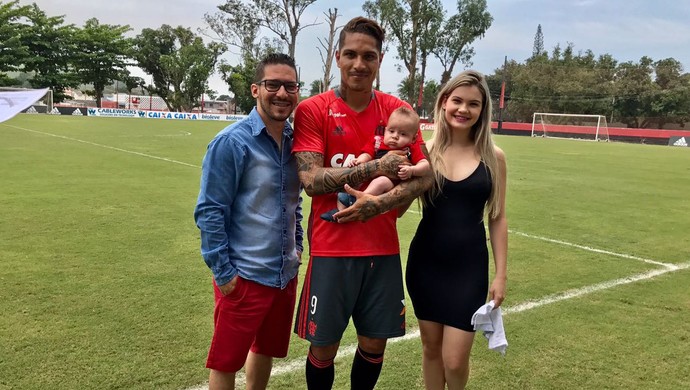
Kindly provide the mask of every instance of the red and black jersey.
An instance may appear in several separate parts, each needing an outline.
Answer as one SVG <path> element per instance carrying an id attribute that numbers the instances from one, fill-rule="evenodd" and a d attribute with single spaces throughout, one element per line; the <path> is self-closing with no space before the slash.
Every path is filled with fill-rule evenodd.
<path id="1" fill-rule="evenodd" d="M 295 111 L 293 152 L 315 152 L 324 155 L 324 167 L 344 167 L 348 161 L 360 154 L 363 145 L 371 140 L 376 134 L 383 135 L 390 114 L 399 107 L 410 105 L 393 96 L 374 91 L 369 106 L 361 112 L 354 112 L 338 95 L 334 89 L 301 101 Z M 308 234 L 312 256 L 329 257 L 341 257 L 389 255 L 399 253 L 399 245 L 396 227 L 396 211 L 389 212 L 376 217 L 364 223 L 351 223 L 341 224 L 328 222 L 321 219 L 319 215 L 333 208 L 336 203 L 336 193 L 313 196 L 309 221 Z M 418 142 L 422 140 L 420 132 Z"/>
<path id="2" fill-rule="evenodd" d="M 402 148 L 397 149 L 393 149 L 383 143 L 384 137 L 383 135 L 375 135 L 373 139 L 362 149 L 361 153 L 366 153 L 375 158 L 379 158 L 386 154 L 388 151 L 395 150 L 403 150 L 408 154 L 408 158 L 413 165 L 415 165 L 426 158 L 421 149 L 421 143 L 418 141 L 421 140 L 421 134 L 418 134 L 417 138 L 410 144 Z"/>

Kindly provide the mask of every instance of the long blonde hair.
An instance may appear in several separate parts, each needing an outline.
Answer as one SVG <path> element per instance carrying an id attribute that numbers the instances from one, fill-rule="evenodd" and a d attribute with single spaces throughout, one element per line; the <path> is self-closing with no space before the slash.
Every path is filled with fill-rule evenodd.
<path id="1" fill-rule="evenodd" d="M 495 146 L 492 139 L 491 122 L 492 105 L 487 82 L 483 74 L 473 70 L 466 70 L 447 82 L 438 94 L 434 109 L 435 127 L 429 152 L 430 162 L 433 168 L 435 182 L 425 198 L 422 198 L 423 203 L 432 202 L 441 193 L 445 178 L 442 173 L 446 169 L 442 155 L 451 143 L 451 129 L 445 117 L 445 113 L 442 107 L 446 100 L 456 88 L 463 86 L 477 86 L 482 95 L 482 111 L 479 118 L 473 127 L 470 135 L 477 151 L 488 170 L 492 180 L 491 194 L 486 205 L 486 210 L 491 218 L 496 218 L 500 213 L 500 195 L 499 165 L 495 150 Z"/>

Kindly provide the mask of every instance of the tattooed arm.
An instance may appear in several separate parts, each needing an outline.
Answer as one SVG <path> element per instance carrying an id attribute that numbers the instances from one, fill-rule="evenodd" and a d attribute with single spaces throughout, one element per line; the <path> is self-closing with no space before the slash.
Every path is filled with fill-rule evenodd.
<path id="1" fill-rule="evenodd" d="M 413 201 L 420 196 L 433 185 L 433 175 L 431 169 L 423 176 L 417 177 L 403 181 L 389 191 L 378 196 L 371 195 L 355 190 L 349 186 L 344 187 L 346 191 L 357 198 L 356 203 L 332 216 L 340 223 L 356 221 L 364 221 L 393 209 L 400 208 L 406 210 Z M 423 153 L 430 162 L 429 157 L 426 147 L 422 146 Z"/>
<path id="2" fill-rule="evenodd" d="M 409 162 L 402 152 L 390 152 L 380 159 L 373 160 L 353 167 L 333 168 L 325 168 L 323 154 L 314 152 L 295 152 L 298 163 L 298 174 L 306 193 L 310 196 L 325 194 L 343 190 L 345 184 L 356 187 L 365 182 L 379 176 L 386 176 L 392 179 L 398 179 L 398 166 Z"/>

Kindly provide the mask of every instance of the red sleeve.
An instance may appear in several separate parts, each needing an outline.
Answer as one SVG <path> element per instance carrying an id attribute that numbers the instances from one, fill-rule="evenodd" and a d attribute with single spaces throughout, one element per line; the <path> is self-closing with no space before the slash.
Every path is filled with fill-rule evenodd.
<path id="1" fill-rule="evenodd" d="M 416 140 L 415 138 L 414 144 L 417 144 L 419 148 L 421 145 L 425 145 L 425 141 L 424 141 L 421 129 L 419 129 L 417 135 Z M 420 151 L 421 153 L 421 149 L 420 147 Z"/>
<path id="2" fill-rule="evenodd" d="M 322 130 L 324 126 L 322 122 L 325 115 L 320 115 L 317 97 L 314 97 L 301 102 L 297 107 L 295 111 L 293 152 L 317 152 L 325 155 L 325 147 L 323 134 Z"/>
<path id="3" fill-rule="evenodd" d="M 425 143 L 421 137 L 421 134 L 419 134 L 417 140 L 411 144 L 409 148 L 410 150 L 410 159 L 412 164 L 416 165 L 420 161 L 426 158 L 421 149 L 421 145 Z"/>
<path id="4" fill-rule="evenodd" d="M 372 158 L 375 157 L 376 152 L 375 149 L 376 136 L 374 136 L 365 144 L 361 151 L 362 153 L 366 153 L 370 155 Z"/>

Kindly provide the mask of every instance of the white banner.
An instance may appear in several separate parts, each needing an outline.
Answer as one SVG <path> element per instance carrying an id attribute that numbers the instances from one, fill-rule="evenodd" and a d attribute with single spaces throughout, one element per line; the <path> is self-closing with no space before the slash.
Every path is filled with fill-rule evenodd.
<path id="1" fill-rule="evenodd" d="M 44 96 L 49 89 L 43 89 L 39 90 L 11 91 L 0 91 L 0 123 L 5 121 L 13 117 L 17 114 L 30 106 Z"/>
<path id="2" fill-rule="evenodd" d="M 187 113 L 160 111 L 155 111 L 132 109 L 93 108 L 88 108 L 87 112 L 89 116 L 112 117 L 121 117 L 155 119 L 188 120 L 203 120 L 230 121 L 232 122 L 244 119 L 248 115 L 222 114 L 198 113 Z"/>

